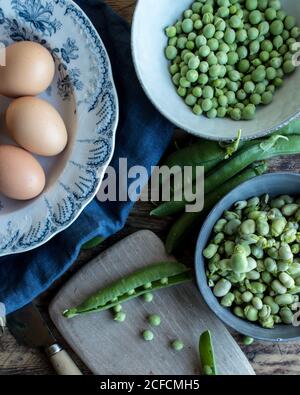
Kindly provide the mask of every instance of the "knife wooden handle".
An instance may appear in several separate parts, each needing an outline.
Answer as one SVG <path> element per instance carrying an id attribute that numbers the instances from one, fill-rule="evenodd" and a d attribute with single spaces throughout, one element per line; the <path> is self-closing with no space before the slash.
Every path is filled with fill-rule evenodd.
<path id="1" fill-rule="evenodd" d="M 66 351 L 59 346 L 57 345 L 53 345 L 50 350 L 49 348 L 46 352 L 56 372 L 60 375 L 82 375 L 81 371 L 79 369 Z"/>

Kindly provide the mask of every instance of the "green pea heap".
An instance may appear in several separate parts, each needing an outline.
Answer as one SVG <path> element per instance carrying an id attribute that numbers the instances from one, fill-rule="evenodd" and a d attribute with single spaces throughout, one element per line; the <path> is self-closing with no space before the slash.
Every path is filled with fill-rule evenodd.
<path id="1" fill-rule="evenodd" d="M 282 86 L 284 75 L 292 73 L 295 69 L 292 59 L 297 49 L 296 40 L 300 35 L 300 28 L 296 26 L 296 19 L 292 16 L 288 16 L 281 8 L 280 0 L 197 0 L 191 6 L 175 24 L 166 28 L 168 44 L 165 51 L 166 58 L 172 62 L 169 69 L 178 93 L 193 110 L 196 115 L 204 114 L 209 118 L 223 117 L 227 116 L 234 120 L 250 120 L 255 117 L 256 107 L 261 104 L 266 105 L 272 103 L 274 91 Z"/>
<path id="2" fill-rule="evenodd" d="M 208 284 L 213 290 L 214 295 L 219 298 L 222 306 L 231 308 L 235 315 L 246 320 L 259 323 L 263 328 L 273 328 L 277 323 L 292 324 L 293 318 L 293 304 L 299 302 L 300 284 L 300 231 L 299 227 L 300 215 L 300 200 L 286 195 L 281 196 L 270 200 L 267 194 L 260 198 L 254 197 L 247 201 L 240 201 L 235 204 L 231 211 L 225 211 L 222 218 L 215 225 L 211 242 L 202 253 L 207 260 L 207 272 Z"/>

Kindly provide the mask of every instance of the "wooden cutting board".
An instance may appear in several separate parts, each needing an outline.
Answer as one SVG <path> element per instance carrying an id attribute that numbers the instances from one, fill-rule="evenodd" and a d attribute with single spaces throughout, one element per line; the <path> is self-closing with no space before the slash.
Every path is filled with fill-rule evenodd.
<path id="1" fill-rule="evenodd" d="M 162 241 L 151 231 L 140 231 L 123 240 L 107 250 L 84 267 L 63 287 L 51 303 L 49 310 L 52 319 L 58 329 L 73 349 L 93 373 L 105 375 L 113 374 L 128 375 L 140 374 L 149 375 L 178 375 L 199 374 L 198 338 L 201 333 L 209 328 L 212 332 L 219 372 L 224 375 L 233 374 L 255 374 L 250 364 L 241 350 L 226 328 L 209 309 L 201 298 L 198 290 L 193 283 L 181 285 L 155 292 L 153 302 L 147 303 L 139 298 L 124 304 L 123 308 L 127 315 L 126 321 L 122 323 L 115 322 L 110 311 L 80 316 L 68 320 L 62 316 L 62 311 L 81 302 L 92 293 L 138 268 L 160 261 L 171 260 L 166 254 Z M 148 329 L 147 316 L 154 313 L 162 316 L 162 322 L 160 326 L 152 329 L 155 335 L 153 342 L 145 342 L 140 334 L 144 329 Z M 173 351 L 170 346 L 170 342 L 178 338 L 184 342 L 185 348 L 179 352 Z"/>

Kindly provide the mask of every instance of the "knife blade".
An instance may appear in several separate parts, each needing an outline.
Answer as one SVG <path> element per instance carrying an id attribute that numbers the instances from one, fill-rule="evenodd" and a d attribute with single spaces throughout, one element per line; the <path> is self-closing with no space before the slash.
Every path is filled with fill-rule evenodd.
<path id="1" fill-rule="evenodd" d="M 36 306 L 31 303 L 23 308 L 7 316 L 7 327 L 11 333 L 19 343 L 34 348 L 42 348 L 50 360 L 57 373 L 61 375 L 80 375 L 82 374 L 66 351 L 57 343 L 55 338 L 51 332 Z"/>

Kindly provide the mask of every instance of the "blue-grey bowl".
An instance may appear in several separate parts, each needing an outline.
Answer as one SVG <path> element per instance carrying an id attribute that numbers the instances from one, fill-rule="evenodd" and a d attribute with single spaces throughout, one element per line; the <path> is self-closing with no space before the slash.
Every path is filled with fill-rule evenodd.
<path id="1" fill-rule="evenodd" d="M 217 221 L 222 215 L 224 211 L 228 209 L 237 201 L 248 199 L 254 196 L 259 196 L 267 193 L 272 197 L 283 194 L 296 195 L 300 195 L 300 174 L 284 173 L 274 173 L 260 176 L 253 179 L 242 184 L 233 190 L 222 199 L 211 211 L 203 225 L 199 235 L 197 243 L 195 260 L 197 284 L 204 299 L 212 311 L 226 324 L 237 331 L 245 335 L 261 340 L 279 342 L 300 340 L 300 326 L 284 325 L 277 325 L 272 329 L 265 329 L 256 324 L 251 323 L 235 316 L 229 308 L 224 308 L 219 302 L 208 285 L 205 270 L 205 260 L 202 253 L 210 238 L 214 226 Z"/>

